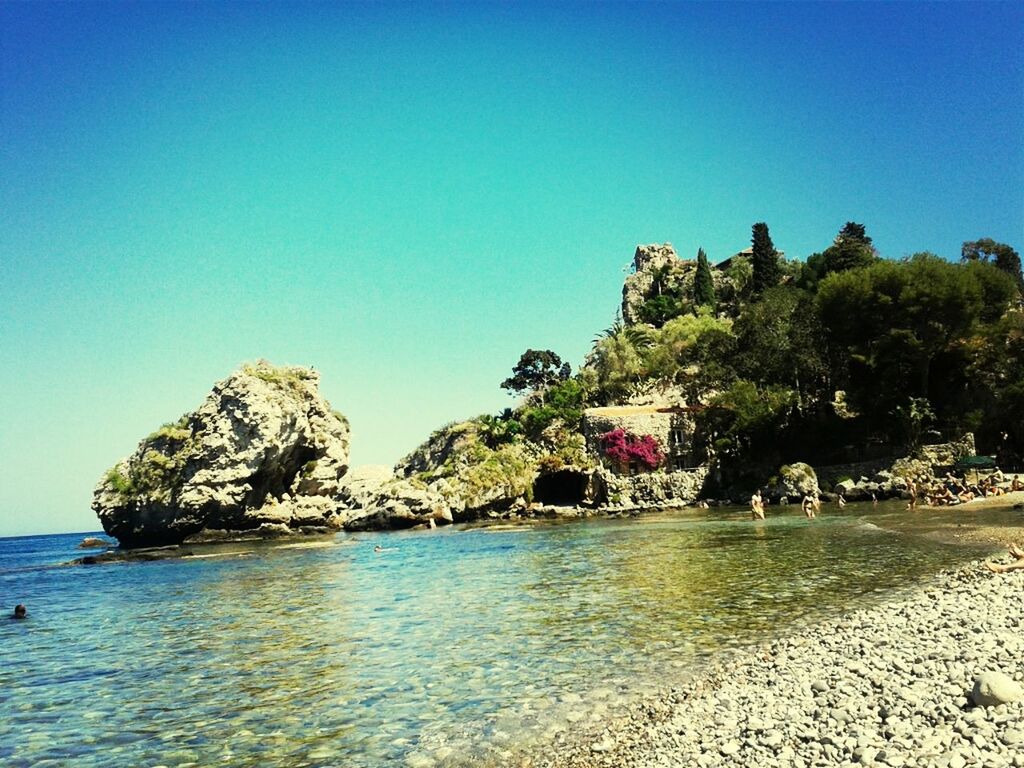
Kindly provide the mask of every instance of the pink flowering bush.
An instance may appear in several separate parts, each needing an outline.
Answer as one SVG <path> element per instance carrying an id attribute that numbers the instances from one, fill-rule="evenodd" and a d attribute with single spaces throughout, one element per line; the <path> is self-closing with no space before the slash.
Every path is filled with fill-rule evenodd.
<path id="1" fill-rule="evenodd" d="M 652 470 L 661 465 L 664 457 L 658 441 L 650 435 L 645 435 L 638 437 L 627 433 L 621 429 L 616 429 L 601 435 L 600 439 L 606 456 L 614 462 L 624 465 L 636 461 Z"/>

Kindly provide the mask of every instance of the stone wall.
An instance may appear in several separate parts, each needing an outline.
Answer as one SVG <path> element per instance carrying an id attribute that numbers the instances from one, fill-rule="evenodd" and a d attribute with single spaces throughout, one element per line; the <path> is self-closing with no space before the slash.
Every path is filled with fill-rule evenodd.
<path id="1" fill-rule="evenodd" d="M 669 473 L 657 472 L 628 476 L 622 476 L 607 472 L 603 473 L 609 507 L 651 507 L 677 504 L 681 506 L 694 503 L 701 497 L 701 491 L 709 471 L 708 467 L 701 467 L 696 469 Z"/>
<path id="2" fill-rule="evenodd" d="M 953 465 L 959 460 L 968 456 L 977 455 L 973 433 L 967 433 L 957 440 L 939 444 L 922 446 L 920 453 L 922 459 L 928 462 L 934 467 L 947 467 Z"/>

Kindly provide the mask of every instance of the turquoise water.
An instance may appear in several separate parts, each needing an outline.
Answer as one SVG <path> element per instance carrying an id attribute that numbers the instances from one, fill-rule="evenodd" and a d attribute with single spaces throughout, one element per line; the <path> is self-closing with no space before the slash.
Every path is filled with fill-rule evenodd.
<path id="1" fill-rule="evenodd" d="M 731 510 L 528 527 L 349 536 L 297 546 L 252 545 L 203 550 L 207 558 L 83 567 L 50 567 L 83 553 L 74 548 L 83 535 L 0 539 L 0 599 L 5 612 L 18 601 L 29 605 L 29 621 L 0 621 L 0 764 L 7 766 L 386 766 L 499 762 L 507 751 L 601 719 L 629 698 L 699 667 L 703 660 L 879 595 L 978 554 L 917 537 L 887 533 L 865 522 L 873 514 L 897 514 L 884 504 L 880 511 L 855 507 L 808 522 L 795 511 L 755 524 Z M 374 554 L 375 543 L 392 549 Z"/>

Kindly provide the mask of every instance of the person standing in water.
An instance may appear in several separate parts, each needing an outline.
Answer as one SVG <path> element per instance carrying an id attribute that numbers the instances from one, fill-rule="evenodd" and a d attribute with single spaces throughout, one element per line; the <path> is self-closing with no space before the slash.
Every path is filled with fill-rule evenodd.
<path id="1" fill-rule="evenodd" d="M 916 510 L 917 503 L 918 489 L 913 477 L 909 477 L 907 482 L 908 492 L 910 496 L 910 500 L 908 504 L 907 509 L 912 511 Z"/>
<path id="2" fill-rule="evenodd" d="M 809 493 L 803 497 L 802 504 L 803 511 L 808 519 L 816 518 L 815 502 L 815 498 Z"/>
<path id="3" fill-rule="evenodd" d="M 760 490 L 759 488 L 752 496 L 750 502 L 752 516 L 752 520 L 765 519 L 765 515 L 763 501 Z"/>

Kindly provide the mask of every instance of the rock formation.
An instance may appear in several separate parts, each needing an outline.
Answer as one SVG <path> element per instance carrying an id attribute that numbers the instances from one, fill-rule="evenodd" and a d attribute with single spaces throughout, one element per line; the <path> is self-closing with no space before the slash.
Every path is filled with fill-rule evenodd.
<path id="1" fill-rule="evenodd" d="M 349 423 L 322 398 L 318 390 L 319 374 L 308 368 L 276 367 L 262 361 L 243 367 L 216 385 L 202 405 L 175 423 L 165 425 L 141 442 L 135 452 L 109 470 L 95 489 L 93 505 L 106 532 L 126 547 L 174 544 L 197 538 L 216 538 L 241 532 L 264 535 L 337 530 L 340 526 L 339 505 L 340 483 L 348 468 Z"/>
<path id="2" fill-rule="evenodd" d="M 381 483 L 368 498 L 363 499 L 360 509 L 349 512 L 344 528 L 351 530 L 407 528 L 418 525 L 436 525 L 474 520 L 496 510 L 507 510 L 528 494 L 536 474 L 535 459 L 529 445 L 519 443 L 492 448 L 488 447 L 475 422 L 467 421 L 446 426 L 434 432 L 425 442 L 396 464 L 393 478 Z"/>
<path id="3" fill-rule="evenodd" d="M 627 276 L 623 284 L 621 313 L 625 325 L 634 325 L 647 322 L 643 308 L 647 302 L 661 296 L 671 297 L 679 303 L 680 313 L 692 311 L 697 263 L 694 258 L 680 258 L 671 243 L 637 245 L 633 262 L 633 273 Z M 711 271 L 715 291 L 720 308 L 731 314 L 736 307 L 729 306 L 736 300 L 737 288 L 736 281 L 730 270 L 732 266 L 744 261 L 749 264 L 750 256 L 745 252 L 741 252 L 722 262 L 712 266 Z"/>
<path id="4" fill-rule="evenodd" d="M 810 465 L 800 462 L 795 462 L 781 467 L 777 476 L 770 481 L 764 491 L 764 496 L 772 502 L 777 503 L 784 497 L 791 503 L 800 503 L 804 495 L 820 493 L 817 476 L 814 470 Z"/>

